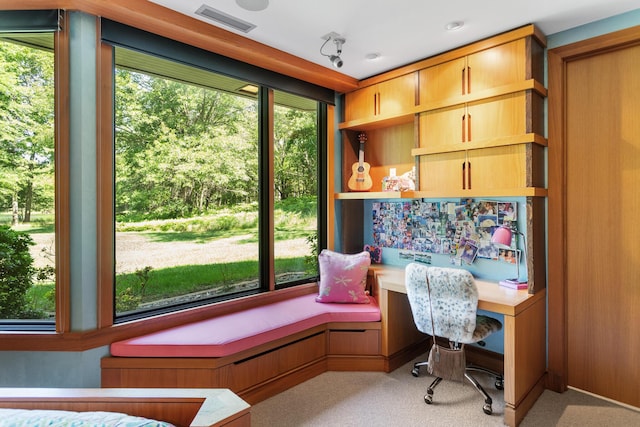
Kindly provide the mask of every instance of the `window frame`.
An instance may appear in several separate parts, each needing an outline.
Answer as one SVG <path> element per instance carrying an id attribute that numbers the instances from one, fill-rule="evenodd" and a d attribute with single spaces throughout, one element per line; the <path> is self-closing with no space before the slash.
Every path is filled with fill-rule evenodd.
<path id="1" fill-rule="evenodd" d="M 71 313 L 69 308 L 70 294 L 70 261 L 69 180 L 69 106 L 62 94 L 69 93 L 69 27 L 63 24 L 67 17 L 67 12 L 56 9 L 48 10 L 18 10 L 0 11 L 3 17 L 2 32 L 20 32 L 27 33 L 50 32 L 53 36 L 54 86 L 54 175 L 55 255 L 55 317 L 54 321 L 42 320 L 0 320 L 0 332 L 8 331 L 49 332 L 64 333 L 70 331 L 70 321 Z"/>
<path id="2" fill-rule="evenodd" d="M 103 19 L 101 27 L 98 64 L 99 76 L 99 125 L 98 167 L 98 300 L 98 327 L 103 328 L 115 325 L 121 325 L 159 315 L 169 315 L 250 295 L 255 295 L 316 282 L 308 279 L 275 285 L 274 244 L 273 137 L 273 124 L 274 88 L 317 101 L 317 166 L 319 187 L 317 193 L 318 239 L 319 247 L 325 247 L 327 240 L 327 169 L 327 157 L 328 99 L 335 100 L 335 95 L 333 91 L 246 64 L 172 40 Z M 254 291 L 208 299 L 187 305 L 167 307 L 125 316 L 117 316 L 115 309 L 115 200 L 114 143 L 115 51 L 115 47 L 122 47 L 161 57 L 254 83 L 258 86 L 259 160 L 260 189 L 259 194 L 260 225 L 259 238 L 259 272 L 260 288 Z M 200 61 L 194 63 L 192 54 L 196 54 Z"/>

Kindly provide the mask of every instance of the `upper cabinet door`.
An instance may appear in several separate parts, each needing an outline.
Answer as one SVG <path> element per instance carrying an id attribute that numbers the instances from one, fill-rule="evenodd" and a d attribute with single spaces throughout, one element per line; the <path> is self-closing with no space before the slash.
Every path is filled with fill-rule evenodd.
<path id="1" fill-rule="evenodd" d="M 469 93 L 475 93 L 484 90 L 498 87 L 517 82 L 521 82 L 527 79 L 527 65 L 526 39 L 520 39 L 507 43 L 503 44 L 472 54 L 467 57 L 467 73 Z"/>
<path id="2" fill-rule="evenodd" d="M 345 122 L 357 120 L 373 120 L 382 117 L 386 117 L 413 113 L 415 105 L 416 90 L 414 72 L 392 79 L 345 94 Z"/>
<path id="3" fill-rule="evenodd" d="M 466 57 L 457 59 L 424 69 L 419 72 L 420 90 L 420 105 L 425 106 L 431 103 L 459 96 L 466 94 L 467 89 L 466 68 Z"/>
<path id="4" fill-rule="evenodd" d="M 376 116 L 378 108 L 377 92 L 378 90 L 376 85 L 350 92 L 345 95 L 345 121 L 349 121 L 362 119 L 373 118 Z"/>
<path id="5" fill-rule="evenodd" d="M 416 88 L 415 73 L 410 73 L 378 84 L 379 110 L 378 114 L 384 116 L 391 116 L 412 113 L 416 104 Z"/>
<path id="6" fill-rule="evenodd" d="M 420 71 L 420 105 L 430 109 L 434 103 L 448 104 L 460 102 L 454 98 L 466 95 L 473 94 L 486 90 L 526 80 L 530 74 L 527 70 L 530 65 L 527 61 L 525 39 L 520 39 L 503 44 L 463 57 L 430 67 Z M 434 107 L 439 109 L 439 104 Z"/>

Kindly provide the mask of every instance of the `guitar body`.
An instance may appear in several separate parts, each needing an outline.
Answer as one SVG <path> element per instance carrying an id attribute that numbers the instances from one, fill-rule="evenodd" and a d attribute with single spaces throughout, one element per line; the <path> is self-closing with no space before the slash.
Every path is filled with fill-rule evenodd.
<path id="1" fill-rule="evenodd" d="M 352 175 L 348 182 L 348 188 L 352 191 L 367 191 L 371 189 L 373 183 L 370 174 L 369 176 L 370 165 L 364 161 L 364 143 L 366 140 L 366 135 L 362 132 L 358 137 L 360 142 L 359 157 L 359 161 L 352 165 Z"/>
<path id="2" fill-rule="evenodd" d="M 372 185 L 372 179 L 369 174 L 370 166 L 367 162 L 363 162 L 361 166 L 359 162 L 357 162 L 352 165 L 352 175 L 348 182 L 348 188 L 353 191 L 367 191 L 371 189 Z"/>

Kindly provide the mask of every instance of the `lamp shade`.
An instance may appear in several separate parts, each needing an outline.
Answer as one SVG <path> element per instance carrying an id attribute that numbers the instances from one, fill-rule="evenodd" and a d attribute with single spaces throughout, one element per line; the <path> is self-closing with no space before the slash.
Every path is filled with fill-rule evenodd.
<path id="1" fill-rule="evenodd" d="M 493 234 L 491 240 L 492 243 L 498 245 L 506 247 L 510 247 L 512 240 L 513 231 L 508 227 L 503 225 L 496 229 Z"/>

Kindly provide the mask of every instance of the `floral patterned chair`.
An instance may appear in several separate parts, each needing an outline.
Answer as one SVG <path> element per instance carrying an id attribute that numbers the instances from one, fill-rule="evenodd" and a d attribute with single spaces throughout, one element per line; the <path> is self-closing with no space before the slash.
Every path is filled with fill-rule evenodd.
<path id="1" fill-rule="evenodd" d="M 465 269 L 433 267 L 411 262 L 405 269 L 405 283 L 414 321 L 418 330 L 427 334 L 447 338 L 452 348 L 464 349 L 464 344 L 476 343 L 502 328 L 501 322 L 493 318 L 477 314 L 478 292 L 472 274 Z M 496 377 L 495 385 L 497 389 L 503 389 L 503 378 L 501 374 L 477 366 L 467 365 L 464 376 L 486 400 L 482 410 L 488 415 L 492 414 L 492 400 L 476 379 L 469 374 L 470 371 L 480 371 Z M 442 378 L 436 378 L 429 387 L 424 399 L 427 404 L 432 404 L 434 388 L 441 382 Z M 428 361 L 414 363 L 412 374 L 417 377 L 421 366 L 428 366 Z M 432 307 L 433 313 L 429 313 Z"/>

